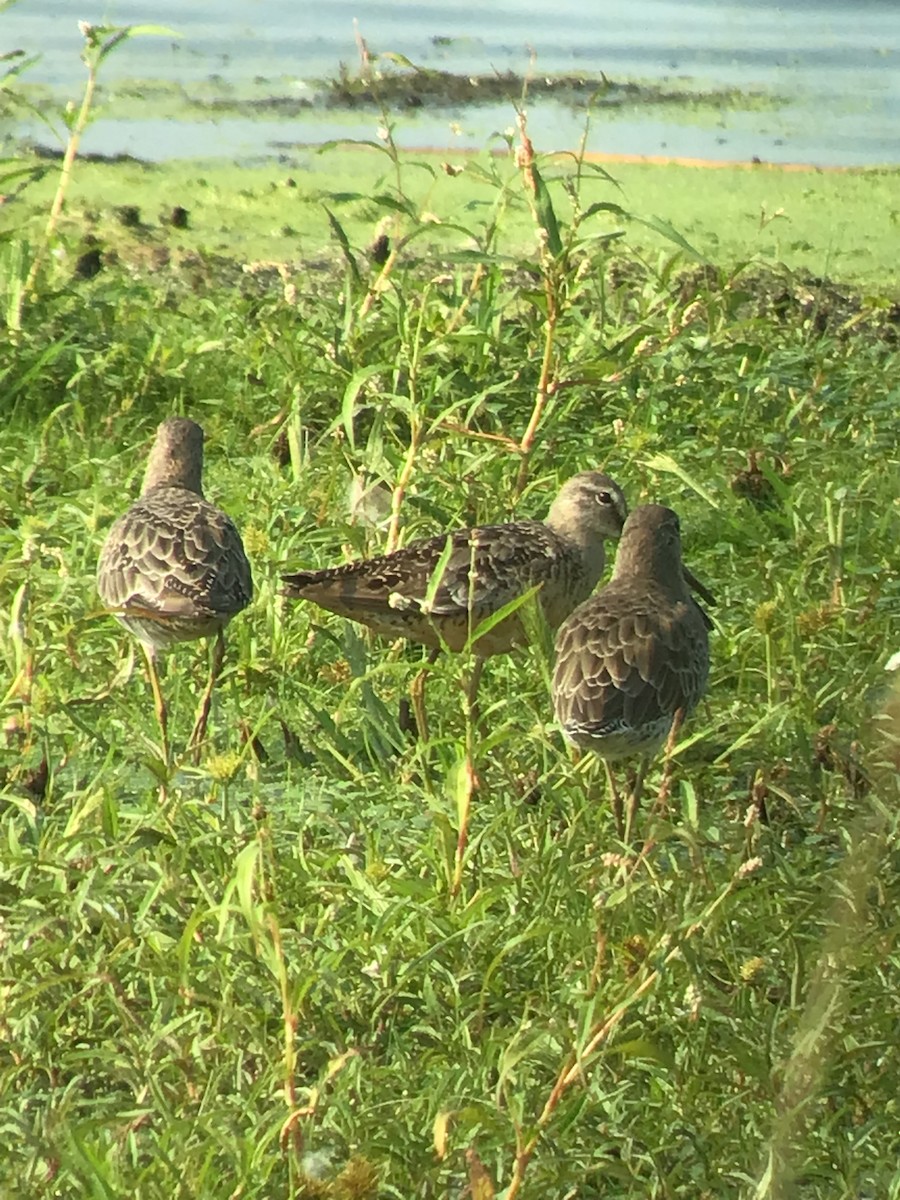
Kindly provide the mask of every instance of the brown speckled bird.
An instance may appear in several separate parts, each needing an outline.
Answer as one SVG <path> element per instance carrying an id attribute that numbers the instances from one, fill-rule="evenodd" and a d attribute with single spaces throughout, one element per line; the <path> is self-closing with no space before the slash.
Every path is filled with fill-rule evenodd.
<path id="1" fill-rule="evenodd" d="M 682 565 L 679 520 L 672 510 L 659 505 L 637 506 L 625 523 L 611 581 L 570 615 L 557 633 L 553 693 L 555 713 L 569 742 L 602 756 L 608 774 L 619 833 L 628 839 L 640 796 L 640 787 L 649 759 L 695 708 L 705 689 L 709 669 L 708 618 L 690 594 L 688 579 L 697 584 Z M 623 820 L 622 806 L 609 763 L 630 756 L 641 756 L 641 766 L 631 790 L 627 820 Z"/>
<path id="2" fill-rule="evenodd" d="M 189 744 L 198 749 L 205 734 L 212 694 L 224 657 L 224 629 L 232 618 L 249 604 L 253 594 L 251 572 L 237 528 L 224 512 L 204 499 L 202 490 L 203 430 L 195 421 L 175 417 L 160 423 L 149 458 L 140 499 L 111 527 L 99 559 L 97 585 L 102 602 L 139 640 L 145 654 L 167 762 L 169 757 L 166 710 L 155 661 L 157 652 L 180 642 L 215 636 L 216 640 L 209 677 Z"/>
<path id="3" fill-rule="evenodd" d="M 330 611 L 364 624 L 382 635 L 405 638 L 433 647 L 433 659 L 443 645 L 456 652 L 470 644 L 477 658 L 468 690 L 472 705 L 485 657 L 507 652 L 526 638 L 520 617 L 515 611 L 478 636 L 479 625 L 534 587 L 540 586 L 539 599 L 548 625 L 555 630 L 576 605 L 592 594 L 604 567 L 604 539 L 619 537 L 628 510 L 620 487 L 606 474 L 587 470 L 564 483 L 544 521 L 526 520 L 459 530 L 416 541 L 391 554 L 320 570 L 302 571 L 282 576 L 286 596 L 310 600 Z M 416 713 L 421 734 L 426 737 L 422 695 L 416 694 Z"/>

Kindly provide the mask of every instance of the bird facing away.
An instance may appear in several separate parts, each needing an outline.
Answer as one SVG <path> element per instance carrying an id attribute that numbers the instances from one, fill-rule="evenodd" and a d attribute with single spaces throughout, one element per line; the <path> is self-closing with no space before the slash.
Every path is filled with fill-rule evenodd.
<path id="1" fill-rule="evenodd" d="M 555 630 L 575 606 L 590 595 L 604 571 L 604 539 L 619 537 L 628 509 L 620 487 L 607 475 L 592 470 L 575 475 L 562 486 L 544 521 L 527 520 L 463 529 L 415 541 L 390 554 L 321 570 L 302 571 L 282 576 L 285 596 L 310 600 L 330 611 L 366 625 L 378 633 L 424 643 L 436 652 L 443 646 L 458 652 L 476 635 L 473 647 L 477 660 L 469 690 L 472 702 L 485 657 L 507 652 L 527 639 L 518 613 L 514 611 L 477 637 L 480 624 L 536 586 L 547 624 Z M 417 712 L 421 732 L 425 712 Z"/>
<path id="2" fill-rule="evenodd" d="M 682 562 L 679 519 L 671 509 L 656 504 L 636 507 L 625 523 L 611 581 L 594 596 L 578 607 L 558 630 L 552 688 L 555 713 L 568 740 L 601 756 L 607 766 L 619 832 L 628 835 L 639 797 L 640 782 L 648 760 L 697 705 L 705 689 L 709 670 L 708 617 L 691 595 Z M 623 827 L 621 808 L 609 762 L 632 756 L 642 756 L 642 769 L 631 793 L 629 820 Z"/>
<path id="3" fill-rule="evenodd" d="M 189 744 L 198 748 L 205 734 L 213 689 L 224 659 L 224 630 L 231 619 L 248 605 L 252 597 L 252 576 L 238 530 L 224 512 L 204 499 L 202 490 L 203 428 L 189 419 L 174 417 L 160 423 L 147 465 L 140 499 L 111 527 L 99 559 L 97 581 L 99 595 L 106 608 L 138 638 L 145 653 L 167 762 L 168 758 L 167 718 L 155 661 L 157 652 L 180 642 L 215 636 L 216 640 L 209 679 Z"/>

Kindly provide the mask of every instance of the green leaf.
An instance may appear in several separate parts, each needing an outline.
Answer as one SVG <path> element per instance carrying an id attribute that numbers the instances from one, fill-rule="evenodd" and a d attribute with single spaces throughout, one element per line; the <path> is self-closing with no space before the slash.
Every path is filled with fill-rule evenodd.
<path id="1" fill-rule="evenodd" d="M 356 192 L 329 192 L 325 194 L 329 200 L 335 203 L 345 203 L 368 200 L 368 196 L 362 193 Z"/>
<path id="2" fill-rule="evenodd" d="M 361 280 L 360 272 L 351 248 L 349 240 L 343 227 L 331 211 L 323 205 L 324 210 L 328 218 L 331 229 L 341 247 L 344 258 L 350 270 L 354 283 L 359 284 Z"/>
<path id="3" fill-rule="evenodd" d="M 648 1038 L 639 1037 L 625 1042 L 617 1043 L 613 1049 L 625 1058 L 636 1058 L 645 1059 L 659 1063 L 671 1071 L 676 1071 L 676 1063 L 673 1054 Z"/>
<path id="4" fill-rule="evenodd" d="M 415 206 L 409 201 L 404 198 L 400 199 L 387 193 L 381 193 L 370 197 L 371 201 L 381 207 L 404 214 L 412 219 L 416 219 L 417 213 Z"/>
<path id="5" fill-rule="evenodd" d="M 358 139 L 342 138 L 331 140 L 320 145 L 316 150 L 316 154 L 320 155 L 330 150 L 346 146 L 364 146 L 378 150 L 380 152 L 392 157 L 389 147 L 378 141 L 370 139 Z"/>
<path id="6" fill-rule="evenodd" d="M 385 60 L 410 69 L 414 71 L 418 74 L 427 74 L 427 72 L 418 66 L 403 54 L 393 51 L 386 51 L 378 53 L 375 57 L 378 61 Z"/>
<path id="7" fill-rule="evenodd" d="M 607 212 L 618 216 L 624 219 L 628 218 L 630 214 L 621 206 L 613 202 L 602 201 L 591 204 L 584 212 L 580 214 L 580 220 L 582 221 L 599 212 Z"/>
<path id="8" fill-rule="evenodd" d="M 654 231 L 673 243 L 699 261 L 705 263 L 710 261 L 682 236 L 669 222 L 657 217 L 645 218 L 636 216 L 632 214 L 631 219 Z"/>
<path id="9" fill-rule="evenodd" d="M 583 171 L 589 171 L 597 175 L 614 186 L 620 191 L 622 190 L 621 184 L 612 174 L 599 164 L 588 162 L 582 162 L 581 167 Z"/>
<path id="10" fill-rule="evenodd" d="M 448 564 L 454 548 L 452 538 L 448 535 L 443 549 L 429 580 L 424 599 L 421 606 L 422 610 L 426 613 L 430 613 L 436 595 L 441 585 Z"/>
<path id="11" fill-rule="evenodd" d="M 465 163 L 464 168 L 464 173 L 491 185 L 498 187 L 504 186 L 496 173 L 487 170 L 477 162 L 470 161 Z"/>
<path id="12" fill-rule="evenodd" d="M 340 422 L 344 427 L 351 449 L 355 449 L 354 420 L 356 402 L 360 391 L 365 383 L 374 376 L 386 370 L 386 365 L 378 363 L 361 368 L 353 373 L 345 388 L 342 400 Z"/>
<path id="13" fill-rule="evenodd" d="M 559 257 L 563 251 L 563 247 L 558 223 L 550 194 L 536 164 L 532 164 L 531 171 L 535 185 L 535 204 L 539 223 L 546 233 L 547 241 L 547 248 L 554 257 Z"/>
<path id="14" fill-rule="evenodd" d="M 100 63 L 122 43 L 135 37 L 148 36 L 162 36 L 176 38 L 181 37 L 179 33 L 167 27 L 149 24 L 143 24 L 118 28 L 112 27 L 94 27 L 91 33 L 90 44 L 95 45 L 100 38 L 109 35 L 100 48 L 97 57 L 97 63 Z"/>
<path id="15" fill-rule="evenodd" d="M 713 495 L 670 455 L 660 453 L 644 460 L 644 465 L 651 469 L 676 476 L 710 505 L 714 509 L 718 510 L 720 505 Z"/>

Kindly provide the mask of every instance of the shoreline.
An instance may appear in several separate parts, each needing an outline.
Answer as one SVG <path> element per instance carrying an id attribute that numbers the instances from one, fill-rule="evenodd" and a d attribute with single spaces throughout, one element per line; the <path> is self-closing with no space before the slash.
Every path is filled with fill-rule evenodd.
<path id="1" fill-rule="evenodd" d="M 872 172 L 883 172 L 900 171 L 900 162 L 864 165 L 819 165 L 814 163 L 798 162 L 781 163 L 762 159 L 714 159 L 678 156 L 623 154 L 600 152 L 589 152 L 584 155 L 585 161 L 593 163 L 615 163 L 643 165 L 672 166 L 715 170 L 719 169 L 760 170 L 795 173 L 865 174 Z"/>
<path id="2" fill-rule="evenodd" d="M 759 158 L 714 159 L 706 157 L 556 149 L 536 152 L 538 159 L 569 160 L 580 158 L 587 163 L 669 167 L 709 170 L 767 171 L 777 173 L 839 174 L 861 176 L 874 173 L 887 174 L 900 171 L 900 161 L 865 164 L 820 164 L 800 161 L 780 162 Z M 264 166 L 268 160 L 247 160 L 217 155 L 210 159 L 199 157 L 156 160 L 126 153 L 88 152 L 78 154 L 79 162 L 110 166 L 131 164 L 138 167 L 160 169 L 177 163 L 182 167 L 188 164 L 213 163 L 217 165 L 254 169 Z M 418 146 L 403 146 L 399 149 L 404 157 L 420 155 L 470 160 L 486 153 L 493 158 L 507 158 L 512 152 L 505 147 L 463 148 L 431 144 Z M 34 142 L 20 151 L 46 161 L 62 161 L 65 150 Z M 328 143 L 296 142 L 289 148 L 296 152 L 317 152 Z M 351 154 L 367 152 L 376 148 L 372 145 L 344 143 L 340 150 Z M 276 163 L 276 157 L 272 155 L 271 162 Z"/>
<path id="3" fill-rule="evenodd" d="M 556 159 L 578 157 L 592 164 L 613 164 L 667 166 L 716 170 L 768 170 L 773 172 L 846 174 L 861 175 L 874 172 L 881 173 L 900 172 L 900 159 L 896 163 L 886 162 L 863 165 L 818 164 L 807 162 L 778 162 L 757 158 L 749 159 L 714 159 L 699 157 L 591 151 L 581 153 L 571 150 L 555 150 L 543 152 L 538 151 L 536 156 Z M 404 154 L 453 154 L 471 157 L 483 152 L 478 150 L 450 151 L 434 146 L 404 148 Z M 510 152 L 505 149 L 492 149 L 488 152 L 494 157 L 506 157 Z"/>

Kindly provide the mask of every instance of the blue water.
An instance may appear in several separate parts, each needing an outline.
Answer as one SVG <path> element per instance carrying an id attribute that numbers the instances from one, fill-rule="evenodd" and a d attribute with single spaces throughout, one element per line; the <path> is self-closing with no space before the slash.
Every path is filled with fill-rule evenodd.
<path id="1" fill-rule="evenodd" d="M 275 94 L 304 94 L 314 79 L 336 74 L 342 61 L 352 72 L 358 64 L 354 16 L 371 52 L 395 51 L 422 65 L 463 73 L 528 69 L 532 49 L 537 73 L 586 73 L 659 82 L 688 81 L 701 90 L 727 86 L 761 90 L 789 98 L 779 111 L 722 112 L 699 123 L 677 113 L 642 116 L 638 110 L 593 120 L 588 148 L 615 152 L 794 161 L 850 165 L 900 161 L 900 0 L 794 0 L 775 5 L 762 0 L 495 0 L 489 5 L 418 3 L 408 0 L 327 0 L 317 5 L 291 0 L 223 0 L 215 5 L 171 0 L 112 0 L 91 13 L 82 0 L 23 0 L 0 15 L 0 51 L 19 48 L 42 55 L 26 78 L 46 82 L 76 97 L 83 77 L 78 19 L 115 24 L 157 23 L 177 31 L 181 36 L 145 37 L 121 46 L 102 67 L 107 86 L 123 78 L 162 79 L 190 84 L 215 76 L 234 86 L 265 78 Z M 373 137 L 377 121 L 372 112 L 347 115 L 261 122 L 225 119 L 216 123 L 100 120 L 91 127 L 84 149 L 107 153 L 126 152 L 150 158 L 203 154 L 248 157 L 279 153 L 290 143 L 323 141 L 334 136 Z M 397 139 L 408 145 L 478 146 L 513 120 L 512 108 L 501 105 L 397 114 Z M 576 146 L 584 128 L 584 115 L 549 101 L 533 101 L 529 112 L 531 133 L 542 149 Z"/>

